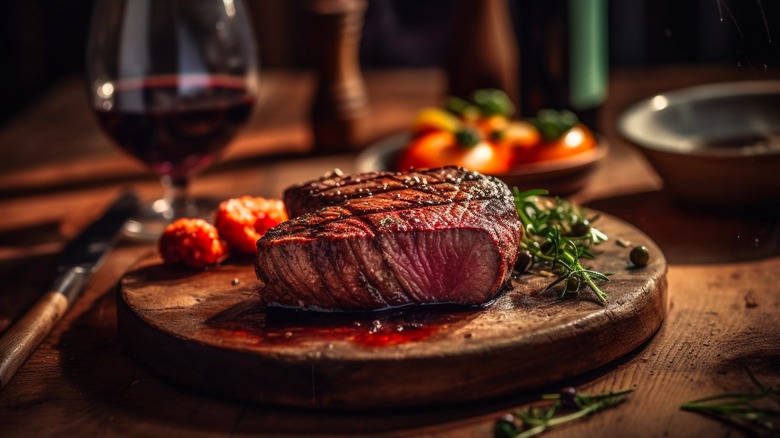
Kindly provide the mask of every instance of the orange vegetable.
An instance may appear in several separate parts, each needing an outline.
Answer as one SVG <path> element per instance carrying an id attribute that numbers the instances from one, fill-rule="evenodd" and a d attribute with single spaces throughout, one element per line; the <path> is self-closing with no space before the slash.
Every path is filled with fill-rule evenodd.
<path id="1" fill-rule="evenodd" d="M 230 199 L 221 203 L 216 213 L 214 222 L 219 234 L 227 243 L 234 253 L 252 254 L 256 253 L 256 243 L 266 232 L 270 228 L 288 219 L 282 200 L 268 199 L 260 197 L 243 196 L 243 197 Z"/>
<path id="2" fill-rule="evenodd" d="M 476 121 L 476 125 L 486 139 L 493 141 L 498 140 L 503 137 L 505 132 L 509 125 L 509 121 L 504 115 L 493 115 L 486 117 L 482 117 Z"/>
<path id="3" fill-rule="evenodd" d="M 590 130 L 582 124 L 580 122 L 556 139 L 548 140 L 541 138 L 538 143 L 531 146 L 515 147 L 512 149 L 513 153 L 512 162 L 514 164 L 530 163 L 555 160 L 570 157 L 594 149 L 596 145 L 596 139 Z"/>
<path id="4" fill-rule="evenodd" d="M 169 264 L 181 262 L 188 266 L 202 269 L 219 264 L 227 257 L 227 248 L 224 242 L 220 240 L 217 230 L 210 224 L 202 219 L 188 219 L 184 218 L 175 221 L 167 226 L 159 241 L 158 248 L 164 262 Z"/>
<path id="5" fill-rule="evenodd" d="M 444 131 L 432 132 L 412 140 L 403 151 L 398 164 L 399 170 L 407 170 L 411 168 L 430 168 L 448 165 L 455 165 L 486 174 L 498 174 L 506 172 L 509 168 L 510 152 L 508 148 L 484 140 L 477 130 L 469 129 L 455 133 Z"/>
<path id="6" fill-rule="evenodd" d="M 501 132 L 497 141 L 501 144 L 508 148 L 524 148 L 533 146 L 539 144 L 542 138 L 537 128 L 532 124 L 523 120 L 516 120 L 508 122 Z"/>

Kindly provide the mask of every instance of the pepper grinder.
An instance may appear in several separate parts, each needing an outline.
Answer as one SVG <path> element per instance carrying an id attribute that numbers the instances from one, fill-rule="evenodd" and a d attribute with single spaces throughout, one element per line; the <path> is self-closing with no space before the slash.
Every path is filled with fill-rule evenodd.
<path id="1" fill-rule="evenodd" d="M 366 7 L 366 0 L 311 0 L 306 3 L 306 10 L 309 15 L 313 61 L 317 83 L 310 114 L 314 145 L 314 152 L 319 154 L 342 153 L 356 150 L 366 142 L 369 128 L 369 110 L 366 90 L 359 63 L 359 43 L 362 31 L 363 17 Z"/>

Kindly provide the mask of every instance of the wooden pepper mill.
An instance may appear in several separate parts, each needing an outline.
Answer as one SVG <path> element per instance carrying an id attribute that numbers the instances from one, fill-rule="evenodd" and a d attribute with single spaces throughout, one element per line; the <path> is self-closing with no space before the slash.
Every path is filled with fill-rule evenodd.
<path id="1" fill-rule="evenodd" d="M 457 0 L 447 69 L 448 81 L 448 94 L 468 99 L 475 90 L 483 88 L 497 88 L 506 92 L 513 101 L 518 102 L 518 51 L 511 21 L 511 15 L 506 0 Z"/>
<path id="2" fill-rule="evenodd" d="M 359 43 L 362 31 L 363 17 L 366 7 L 366 0 L 308 0 L 306 7 L 309 17 L 314 67 L 318 82 L 311 109 L 311 121 L 314 140 L 314 152 L 323 154 L 355 151 L 367 141 L 369 117 L 368 100 L 359 62 Z"/>

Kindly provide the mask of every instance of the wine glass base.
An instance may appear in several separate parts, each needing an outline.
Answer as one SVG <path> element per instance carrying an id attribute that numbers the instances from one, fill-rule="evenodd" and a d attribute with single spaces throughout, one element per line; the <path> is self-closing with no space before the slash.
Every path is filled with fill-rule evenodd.
<path id="1" fill-rule="evenodd" d="M 142 206 L 141 211 L 125 223 L 123 230 L 123 236 L 129 240 L 139 242 L 154 242 L 158 240 L 167 226 L 174 220 L 182 217 L 191 218 L 200 218 L 212 223 L 214 212 L 219 207 L 219 201 L 214 199 L 200 197 L 191 199 L 188 203 L 185 211 L 180 213 L 177 217 L 172 217 L 167 202 L 163 199 L 156 200 L 149 204 Z"/>

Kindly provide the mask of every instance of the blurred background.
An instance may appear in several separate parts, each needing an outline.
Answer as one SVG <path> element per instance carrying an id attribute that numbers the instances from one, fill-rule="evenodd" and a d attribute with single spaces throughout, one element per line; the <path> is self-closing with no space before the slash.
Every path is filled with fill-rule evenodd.
<path id="1" fill-rule="evenodd" d="M 770 71 L 780 62 L 780 52 L 774 39 L 780 39 L 780 2 L 755 0 L 607 0 L 609 67 L 648 67 L 672 64 L 719 64 L 755 72 Z M 61 79 L 80 73 L 83 68 L 86 36 L 93 2 L 89 0 L 58 1 L 54 0 L 4 0 L 0 5 L 0 57 L 3 67 L 0 72 L 0 123 L 5 123 Z M 363 68 L 409 67 L 410 68 L 443 66 L 451 39 L 452 0 L 369 0 L 366 13 L 360 51 Z M 253 19 L 261 53 L 261 64 L 263 69 L 309 69 L 311 57 L 303 10 L 304 1 L 272 0 L 247 0 Z M 519 19 L 518 1 L 508 0 L 516 30 Z"/>

